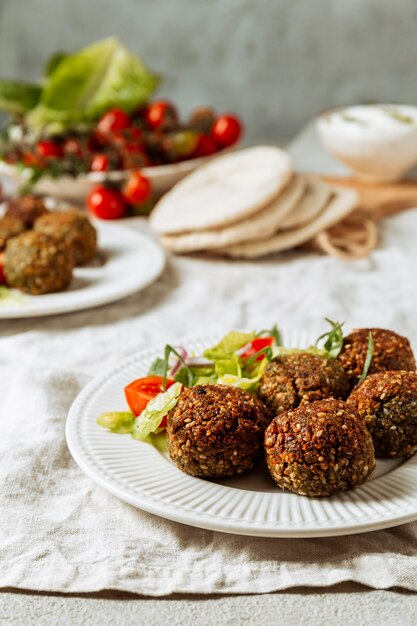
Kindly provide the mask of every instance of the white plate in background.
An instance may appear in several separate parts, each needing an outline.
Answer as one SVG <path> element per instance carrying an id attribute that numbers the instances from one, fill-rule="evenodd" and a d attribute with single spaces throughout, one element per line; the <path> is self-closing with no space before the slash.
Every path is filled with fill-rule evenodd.
<path id="1" fill-rule="evenodd" d="M 75 268 L 72 282 L 66 290 L 50 294 L 31 296 L 12 290 L 16 297 L 0 300 L 0 319 L 36 317 L 82 310 L 109 303 L 126 297 L 148 286 L 158 278 L 165 266 L 165 253 L 154 240 L 131 229 L 108 222 L 94 221 L 98 236 L 98 257 L 88 265 Z"/>

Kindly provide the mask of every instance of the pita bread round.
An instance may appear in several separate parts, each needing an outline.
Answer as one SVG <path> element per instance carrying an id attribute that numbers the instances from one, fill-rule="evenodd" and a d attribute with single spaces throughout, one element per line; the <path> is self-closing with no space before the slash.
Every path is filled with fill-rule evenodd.
<path id="1" fill-rule="evenodd" d="M 163 196 L 152 212 L 150 222 L 155 231 L 161 234 L 168 234 L 216 228 L 236 222 L 258 211 L 277 197 L 290 180 L 292 173 L 292 165 L 289 157 L 284 151 L 272 146 L 261 146 L 227 154 L 212 160 L 182 180 Z"/>
<path id="2" fill-rule="evenodd" d="M 263 209 L 238 223 L 227 226 L 223 228 L 176 235 L 166 235 L 161 238 L 162 244 L 168 249 L 174 252 L 182 253 L 219 248 L 243 242 L 265 238 L 275 233 L 283 220 L 296 206 L 302 197 L 306 187 L 307 182 L 298 177 L 294 177 L 289 184 L 279 196 Z"/>
<path id="3" fill-rule="evenodd" d="M 306 185 L 304 195 L 294 209 L 284 219 L 281 223 L 279 230 L 286 230 L 300 227 L 313 221 L 324 209 L 330 198 L 332 191 L 330 186 L 319 181 L 309 180 Z"/>
<path id="4" fill-rule="evenodd" d="M 341 220 L 350 213 L 357 207 L 359 199 L 357 192 L 349 189 L 333 188 L 334 193 L 325 209 L 317 219 L 302 227 L 288 231 L 279 232 L 268 239 L 253 241 L 239 244 L 218 250 L 216 252 L 232 257 L 255 258 L 297 247 L 313 238 L 318 233 L 322 230 L 331 226 Z"/>

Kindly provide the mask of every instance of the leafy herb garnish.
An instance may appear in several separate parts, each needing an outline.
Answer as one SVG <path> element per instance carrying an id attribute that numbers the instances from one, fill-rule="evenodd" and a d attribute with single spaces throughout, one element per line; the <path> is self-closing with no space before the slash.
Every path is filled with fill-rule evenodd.
<path id="1" fill-rule="evenodd" d="M 275 343 L 277 347 L 282 345 L 282 336 L 280 331 L 277 325 L 275 323 L 274 326 L 270 329 L 266 330 L 262 330 L 257 333 L 256 332 L 256 337 L 261 337 L 265 335 L 274 337 Z"/>
<path id="2" fill-rule="evenodd" d="M 353 122 L 361 124 L 362 124 L 366 123 L 364 121 L 346 113 L 344 113 L 340 116 L 346 121 Z"/>
<path id="3" fill-rule="evenodd" d="M 402 123 L 413 125 L 417 124 L 416 123 L 415 119 L 403 113 L 397 109 L 387 107 L 383 107 L 383 110 L 387 113 L 393 118 Z"/>
<path id="4" fill-rule="evenodd" d="M 328 354 L 332 358 L 337 358 L 341 351 L 343 346 L 343 332 L 342 328 L 345 322 L 335 322 L 329 319 L 330 318 L 325 318 L 327 322 L 331 325 L 331 329 L 327 332 L 322 334 L 316 341 L 314 345 L 316 348 L 319 347 L 319 343 L 324 340 L 323 348 Z"/>
<path id="5" fill-rule="evenodd" d="M 258 351 L 246 360 L 244 364 L 244 369 L 247 369 L 251 367 L 257 360 L 259 356 L 264 355 L 265 355 L 268 360 L 268 361 L 272 359 L 273 353 L 272 349 L 270 346 L 266 346 Z"/>
<path id="6" fill-rule="evenodd" d="M 175 380 L 182 383 L 188 387 L 192 386 L 195 383 L 196 377 L 192 370 L 187 364 L 184 359 L 175 348 L 168 344 L 165 347 L 163 358 L 157 358 L 151 365 L 147 374 L 161 376 L 163 379 L 163 389 L 165 392 L 166 386 L 166 382 L 169 366 L 169 358 L 171 353 L 175 354 L 181 362 L 182 366 L 178 373 L 174 376 Z"/>
<path id="7" fill-rule="evenodd" d="M 361 382 L 365 379 L 368 374 L 370 366 L 372 361 L 373 355 L 373 350 L 374 346 L 372 332 L 370 331 L 368 335 L 368 341 L 367 352 L 362 373 L 359 379 L 359 382 Z"/>

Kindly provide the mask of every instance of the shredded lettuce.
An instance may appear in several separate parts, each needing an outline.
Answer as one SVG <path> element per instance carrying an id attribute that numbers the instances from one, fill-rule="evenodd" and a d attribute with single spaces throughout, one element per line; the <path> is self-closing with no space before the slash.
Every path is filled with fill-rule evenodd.
<path id="1" fill-rule="evenodd" d="M 222 358 L 215 361 L 215 373 L 218 378 L 228 374 L 237 376 L 241 376 L 241 368 L 239 358 L 236 354 L 232 354 L 227 358 Z"/>
<path id="2" fill-rule="evenodd" d="M 132 434 L 133 439 L 146 440 L 150 434 L 159 432 L 159 428 L 162 420 L 167 413 L 176 406 L 179 395 L 182 389 L 182 384 L 178 382 L 172 385 L 168 390 L 155 396 L 148 404 L 136 420 Z"/>
<path id="3" fill-rule="evenodd" d="M 245 333 L 237 331 L 231 331 L 217 344 L 211 348 L 206 349 L 202 355 L 207 358 L 215 361 L 221 359 L 227 358 L 241 348 L 251 342 L 256 336 L 256 332 L 249 333 Z"/>
<path id="4" fill-rule="evenodd" d="M 111 412 L 106 412 L 101 414 L 97 420 L 97 424 L 115 433 L 124 434 L 132 434 L 136 419 L 134 414 L 130 412 L 118 412 L 115 411 Z"/>

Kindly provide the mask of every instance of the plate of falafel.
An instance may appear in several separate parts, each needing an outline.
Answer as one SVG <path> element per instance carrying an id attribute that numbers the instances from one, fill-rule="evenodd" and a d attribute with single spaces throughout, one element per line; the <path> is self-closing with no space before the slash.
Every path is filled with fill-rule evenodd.
<path id="1" fill-rule="evenodd" d="M 248 332 L 232 331 L 220 340 L 196 340 L 173 346 L 141 352 L 90 382 L 75 400 L 67 419 L 66 436 L 71 454 L 83 471 L 110 493 L 139 508 L 168 519 L 198 527 L 236 534 L 277 537 L 311 537 L 345 535 L 391 527 L 417 519 L 417 383 L 416 362 L 408 339 L 391 330 L 364 327 L 345 334 L 343 324 L 328 320 L 331 328 L 315 340 L 302 331 L 280 333 L 275 326 L 270 331 Z"/>
<path id="2" fill-rule="evenodd" d="M 85 309 L 121 299 L 147 286 L 159 276 L 165 264 L 165 255 L 158 245 L 148 238 L 132 230 L 95 220 L 90 220 L 85 212 L 75 208 L 65 206 L 53 207 L 41 197 L 29 194 L 8 201 L 3 207 L 0 217 L 0 319 L 42 316 Z"/>

